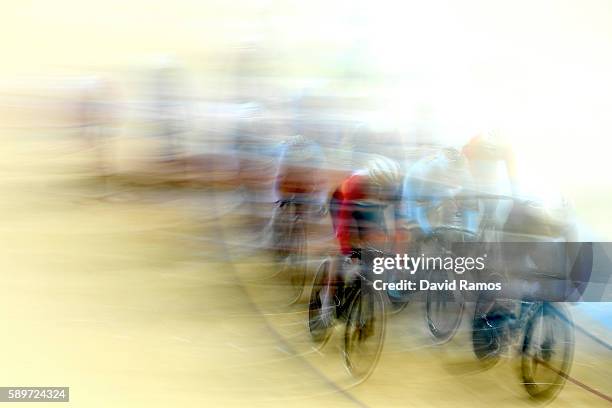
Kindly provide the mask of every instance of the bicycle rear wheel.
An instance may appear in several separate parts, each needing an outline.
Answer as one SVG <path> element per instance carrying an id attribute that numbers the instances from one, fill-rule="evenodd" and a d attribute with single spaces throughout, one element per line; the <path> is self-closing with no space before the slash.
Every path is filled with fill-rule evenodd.
<path id="1" fill-rule="evenodd" d="M 549 303 L 542 303 L 530 310 L 527 318 L 524 335 L 521 360 L 521 372 L 523 384 L 531 397 L 542 400 L 551 400 L 560 392 L 564 385 L 572 364 L 574 347 L 574 338 L 573 327 L 567 309 L 561 305 L 553 305 Z"/>
<path id="2" fill-rule="evenodd" d="M 344 338 L 344 359 L 345 365 L 352 376 L 360 382 L 366 380 L 374 371 L 381 354 L 385 336 L 386 322 L 384 311 L 384 300 L 378 291 L 363 289 L 355 297 L 349 309 Z"/>

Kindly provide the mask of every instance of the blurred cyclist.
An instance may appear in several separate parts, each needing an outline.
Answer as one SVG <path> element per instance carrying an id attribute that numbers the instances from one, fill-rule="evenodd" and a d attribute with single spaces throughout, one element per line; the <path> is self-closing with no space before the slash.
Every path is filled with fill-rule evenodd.
<path id="1" fill-rule="evenodd" d="M 286 239 L 283 233 L 292 221 L 291 219 L 280 219 L 284 207 L 290 204 L 295 205 L 296 212 L 307 220 L 308 215 L 315 211 L 320 211 L 324 207 L 326 196 L 325 187 L 325 179 L 322 171 L 324 163 L 323 153 L 319 145 L 312 140 L 301 135 L 297 135 L 291 138 L 281 146 L 279 162 L 274 185 L 274 192 L 278 206 L 276 207 L 271 221 L 273 245 L 275 249 L 291 249 L 285 247 Z"/>
<path id="2" fill-rule="evenodd" d="M 571 203 L 561 194 L 547 195 L 546 199 L 540 195 L 541 191 L 536 191 L 526 199 L 526 191 L 519 191 L 519 186 L 515 154 L 510 144 L 500 131 L 494 130 L 475 135 L 462 149 L 469 161 L 470 167 L 476 182 L 477 194 L 483 193 L 510 197 L 514 200 L 494 199 L 483 200 L 485 215 L 490 217 L 495 223 L 496 229 L 502 232 L 520 236 L 524 239 L 529 237 L 552 241 L 565 241 L 564 249 L 570 267 L 567 272 L 568 290 L 568 299 L 574 299 L 581 296 L 590 278 L 592 258 L 592 249 L 579 242 L 578 232 Z M 537 254 L 533 253 L 532 258 L 537 260 Z"/>
<path id="3" fill-rule="evenodd" d="M 460 227 L 468 231 L 475 233 L 478 227 L 478 207 L 466 193 L 471 187 L 471 177 L 465 157 L 455 149 L 446 148 L 431 156 L 422 158 L 413 165 L 406 175 L 403 183 L 402 196 L 402 214 L 406 224 L 405 228 L 409 231 L 408 241 L 414 243 L 422 238 L 430 236 L 436 226 L 449 225 Z"/>
<path id="4" fill-rule="evenodd" d="M 324 160 L 323 153 L 319 145 L 313 141 L 301 135 L 296 135 L 282 145 L 281 150 L 275 184 L 275 193 L 278 201 L 282 201 L 292 199 L 305 203 L 322 205 L 325 199 L 324 182 L 322 170 Z"/>
<path id="5" fill-rule="evenodd" d="M 503 137 L 500 131 L 492 130 L 493 131 L 483 132 L 470 139 L 466 145 L 462 148 L 462 152 L 469 162 L 470 169 L 478 184 L 481 189 L 499 191 L 501 178 L 505 178 L 504 184 L 512 190 L 516 190 L 517 176 L 515 156 L 510 144 Z M 499 164 L 503 164 L 505 175 L 500 175 Z"/>
<path id="6" fill-rule="evenodd" d="M 389 240 L 389 232 L 386 226 L 385 217 L 386 208 L 393 207 L 396 223 L 395 230 L 398 231 L 399 207 L 399 186 L 401 179 L 401 170 L 399 165 L 394 161 L 385 157 L 379 156 L 370 160 L 365 168 L 354 173 L 341 183 L 339 187 L 333 192 L 329 205 L 332 222 L 340 248 L 340 252 L 344 257 L 344 262 L 340 265 L 335 264 L 330 269 L 330 284 L 321 295 L 323 310 L 331 310 L 332 299 L 337 298 L 338 303 L 342 301 L 344 294 L 344 286 L 357 277 L 361 255 L 361 249 L 370 246 L 378 249 L 385 247 Z"/>
<path id="7" fill-rule="evenodd" d="M 159 138 L 161 145 L 160 157 L 162 161 L 171 162 L 179 158 L 183 153 L 183 137 L 187 131 L 189 106 L 186 101 L 187 97 L 183 82 L 184 74 L 181 65 L 170 56 L 163 56 L 158 62 L 153 72 L 152 85 L 152 106 L 154 113 L 155 137 Z"/>
<path id="8" fill-rule="evenodd" d="M 96 76 L 82 78 L 78 102 L 78 121 L 83 139 L 87 143 L 87 147 L 93 150 L 95 157 L 95 170 L 98 175 L 105 176 L 110 175 L 113 159 L 111 155 L 110 144 L 117 131 L 118 110 L 117 105 L 117 93 L 114 84 L 107 78 Z"/>
<path id="9" fill-rule="evenodd" d="M 473 322 L 473 341 L 477 356 L 495 356 L 504 350 L 507 341 L 504 327 L 518 317 L 525 305 L 517 300 L 575 300 L 580 298 L 589 281 L 592 265 L 592 246 L 577 242 L 577 231 L 570 205 L 561 195 L 556 203 L 542 201 L 538 190 L 532 199 L 526 199 L 524 191 L 519 191 L 516 158 L 512 147 L 500 131 L 492 130 L 475 135 L 462 149 L 474 177 L 476 194 L 490 198 L 481 199 L 483 217 L 490 222 L 484 240 L 492 243 L 509 239 L 500 234 L 508 234 L 513 239 L 518 238 L 524 242 L 541 243 L 523 247 L 511 256 L 492 258 L 490 262 L 496 260 L 496 264 L 490 265 L 492 270 L 509 271 L 503 276 L 506 281 L 503 294 L 481 294 L 476 306 Z M 529 259 L 530 263 L 514 267 L 508 265 L 512 261 Z M 545 276 L 554 270 L 557 275 L 551 279 Z M 519 269 L 527 275 L 518 274 L 512 269 Z M 547 274 L 533 272 L 545 270 Z M 503 298 L 514 299 L 510 303 Z M 548 240 L 549 245 L 540 245 Z M 507 246 L 504 251 L 510 251 Z"/>
<path id="10" fill-rule="evenodd" d="M 399 214 L 399 186 L 401 179 L 401 170 L 399 165 L 394 161 L 385 157 L 379 156 L 369 161 L 365 169 L 355 172 L 344 181 L 333 193 L 330 204 L 330 210 L 334 228 L 339 244 L 341 253 L 355 258 L 359 258 L 359 249 L 366 245 L 378 245 L 386 243 L 388 239 L 388 231 L 386 227 L 384 213 L 386 208 L 393 205 L 396 218 Z"/>
<path id="11" fill-rule="evenodd" d="M 468 161 L 470 170 L 474 179 L 474 189 L 477 195 L 483 195 L 516 197 L 518 193 L 518 187 L 515 155 L 510 145 L 503 137 L 500 131 L 492 130 L 493 131 L 482 132 L 470 139 L 468 143 L 463 147 L 462 152 Z M 513 203 L 509 200 L 491 198 L 482 200 L 484 215 L 496 225 L 497 230 L 504 224 L 512 208 Z"/>

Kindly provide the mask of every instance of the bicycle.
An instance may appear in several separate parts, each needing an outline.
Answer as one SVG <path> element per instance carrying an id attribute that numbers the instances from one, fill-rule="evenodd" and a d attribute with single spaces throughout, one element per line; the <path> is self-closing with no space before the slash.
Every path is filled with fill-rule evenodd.
<path id="1" fill-rule="evenodd" d="M 307 240 L 306 223 L 304 217 L 306 209 L 306 205 L 303 201 L 299 201 L 294 197 L 277 201 L 279 213 L 274 221 L 272 230 L 273 238 L 273 248 L 275 252 L 276 262 L 282 265 L 279 271 L 279 275 L 288 275 L 289 285 L 289 304 L 296 304 L 302 297 L 306 279 L 307 263 Z"/>
<path id="2" fill-rule="evenodd" d="M 452 244 L 456 242 L 480 242 L 481 248 L 478 252 L 495 254 L 493 258 L 498 258 L 499 248 L 496 247 L 496 236 L 492 241 L 485 236 L 489 233 L 494 234 L 498 232 L 492 207 L 485 204 L 483 200 L 492 199 L 497 203 L 501 200 L 508 200 L 508 197 L 496 195 L 476 195 L 469 192 L 465 192 L 451 200 L 453 201 L 467 200 L 471 201 L 478 200 L 483 208 L 478 233 L 456 225 L 463 223 L 457 213 L 453 214 L 452 219 L 448 220 L 450 225 L 444 225 L 435 228 L 426 241 L 432 242 L 438 247 L 434 249 L 435 254 L 444 257 L 453 255 Z M 456 333 L 461 323 L 465 307 L 465 297 L 459 289 L 451 290 L 430 290 L 426 292 L 425 319 L 431 335 L 436 339 L 439 344 L 443 344 L 451 340 Z M 442 271 L 430 270 L 428 276 L 427 281 L 440 284 L 446 280 L 451 281 L 456 277 L 453 271 Z"/>
<path id="3" fill-rule="evenodd" d="M 313 341 L 321 347 L 329 340 L 333 328 L 338 320 L 345 321 L 345 325 L 343 348 L 343 357 L 345 366 L 351 375 L 360 382 L 365 381 L 375 369 L 383 347 L 386 325 L 385 306 L 386 302 L 381 292 L 374 289 L 372 284 L 371 265 L 364 258 L 368 260 L 378 256 L 384 256 L 383 252 L 370 248 L 362 250 L 362 257 L 356 265 L 347 260 L 343 266 L 347 273 L 351 268 L 355 275 L 343 279 L 331 274 L 331 260 L 327 259 L 321 265 L 315 277 L 309 305 L 309 330 Z"/>
<path id="4" fill-rule="evenodd" d="M 387 288 L 384 293 L 387 301 L 388 314 L 393 316 L 401 313 L 409 304 L 411 295 L 415 292 L 407 289 L 403 290 L 391 289 Z M 387 281 L 391 283 L 397 283 L 401 281 L 403 274 L 397 270 L 387 271 Z"/>
<path id="5" fill-rule="evenodd" d="M 522 382 L 528 394 L 534 399 L 545 400 L 554 398 L 563 387 L 573 360 L 574 344 L 574 334 L 571 317 L 568 310 L 563 304 L 544 301 L 533 301 L 521 300 L 518 318 L 514 312 L 508 310 L 480 312 L 476 315 L 473 323 L 472 340 L 474 352 L 479 360 L 491 366 L 497 363 L 506 351 L 514 349 L 520 356 L 520 373 Z"/>
<path id="6" fill-rule="evenodd" d="M 571 316 L 564 304 L 557 302 L 566 299 L 568 294 L 565 290 L 558 292 L 554 289 L 559 287 L 557 283 L 570 280 L 575 268 L 592 268 L 592 246 L 580 247 L 576 252 L 573 267 L 565 242 L 549 242 L 550 245 L 563 245 L 563 250 L 554 257 L 548 256 L 548 262 L 561 256 L 560 263 L 545 264 L 541 265 L 532 263 L 534 270 L 529 272 L 529 276 L 536 276 L 538 285 L 530 286 L 531 279 L 521 280 L 519 292 L 515 284 L 504 296 L 493 297 L 485 293 L 480 293 L 477 300 L 472 325 L 472 346 L 477 359 L 488 366 L 495 365 L 507 351 L 517 353 L 520 359 L 520 373 L 521 381 L 527 392 L 533 398 L 539 400 L 550 400 L 558 394 L 564 385 L 573 361 L 574 343 L 574 331 Z M 506 247 L 498 255 L 505 263 L 510 259 L 538 259 L 538 251 L 529 245 L 527 252 L 515 243 L 510 243 L 511 247 Z M 549 290 L 540 288 L 540 283 L 547 287 L 546 282 L 552 282 L 553 286 Z M 519 205 L 534 205 L 528 201 L 522 201 Z M 524 294 L 530 287 L 534 290 L 530 294 Z"/>
<path id="7" fill-rule="evenodd" d="M 451 290 L 430 290 L 426 291 L 425 314 L 425 320 L 431 335 L 441 344 L 450 341 L 454 336 L 461 322 L 465 306 L 465 299 L 459 289 Z M 477 237 L 475 233 L 464 228 L 453 226 L 441 226 L 434 229 L 428 240 L 437 246 L 435 254 L 442 257 L 453 256 L 452 245 L 456 241 L 448 238 L 453 235 L 458 237 L 459 242 L 475 241 Z M 455 280 L 455 272 L 451 270 L 439 270 L 431 269 L 428 274 L 427 281 L 436 284 Z"/>

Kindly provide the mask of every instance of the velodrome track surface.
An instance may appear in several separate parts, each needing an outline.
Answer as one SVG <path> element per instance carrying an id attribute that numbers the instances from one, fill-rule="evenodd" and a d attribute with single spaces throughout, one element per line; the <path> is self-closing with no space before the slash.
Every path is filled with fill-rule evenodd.
<path id="1" fill-rule="evenodd" d="M 476 363 L 470 349 L 468 330 L 461 330 L 455 339 L 442 347 L 433 345 L 425 329 L 421 305 L 415 302 L 399 315 L 390 318 L 383 355 L 372 378 L 356 386 L 343 368 L 339 352 L 340 332 L 320 352 L 311 347 L 306 327 L 306 305 L 283 306 L 282 287 L 273 278 L 269 260 L 255 249 L 257 236 L 240 226 L 244 216 L 238 193 L 156 187 L 138 188 L 93 179 L 86 169 L 87 158 L 65 147 L 27 138 L 3 138 L 4 170 L 0 185 L 2 193 L 0 233 L 3 248 L 0 260 L 3 285 L 0 289 L 1 350 L 3 362 L 0 384 L 20 386 L 70 385 L 72 406 L 140 406 L 358 406 L 379 407 L 402 406 L 532 406 L 520 384 L 512 359 L 484 372 Z M 570 306 L 576 325 L 576 349 L 570 380 L 551 406 L 609 406 L 612 393 L 612 352 L 610 345 L 609 309 L 602 314 L 589 313 L 589 307 Z"/>

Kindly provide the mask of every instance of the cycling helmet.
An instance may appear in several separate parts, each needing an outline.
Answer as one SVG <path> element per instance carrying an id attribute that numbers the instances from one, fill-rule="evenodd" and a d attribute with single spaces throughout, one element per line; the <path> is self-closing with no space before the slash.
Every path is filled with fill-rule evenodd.
<path id="1" fill-rule="evenodd" d="M 378 157 L 371 159 L 368 163 L 366 168 L 368 179 L 376 186 L 387 191 L 397 188 L 401 180 L 401 170 L 399 165 L 393 160 L 379 155 Z"/>
<path id="2" fill-rule="evenodd" d="M 285 143 L 285 148 L 284 159 L 293 164 L 301 164 L 311 166 L 315 166 L 320 164 L 321 154 L 317 146 L 317 144 L 308 138 L 302 135 L 296 135 L 289 138 Z"/>
<path id="3" fill-rule="evenodd" d="M 498 160 L 502 159 L 507 155 L 510 148 L 504 135 L 500 130 L 494 129 L 483 131 L 472 138 L 469 141 L 463 148 L 463 152 L 468 158 L 472 158 L 494 160 Z"/>
<path id="4" fill-rule="evenodd" d="M 452 147 L 442 148 L 442 154 L 446 162 L 449 169 L 456 170 L 463 168 L 466 164 L 466 158 L 464 154 L 460 151 Z"/>
<path id="5" fill-rule="evenodd" d="M 304 136 L 300 134 L 290 137 L 286 142 L 288 146 L 293 147 L 299 148 L 300 147 L 306 147 L 309 143 L 308 139 Z"/>

